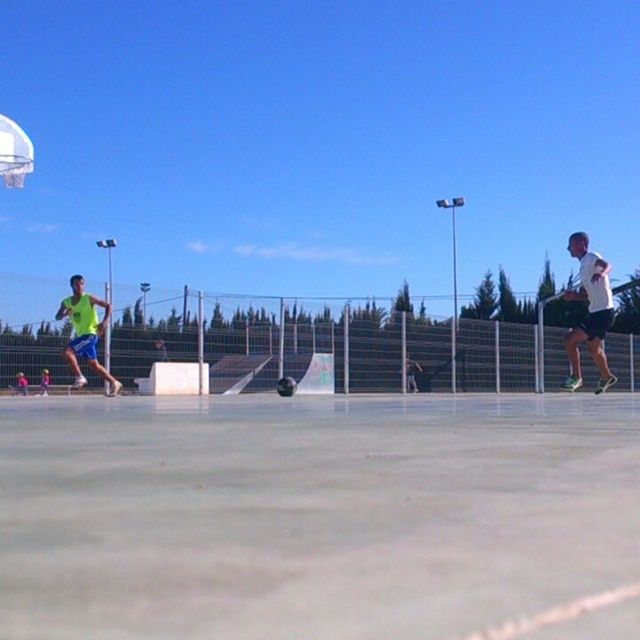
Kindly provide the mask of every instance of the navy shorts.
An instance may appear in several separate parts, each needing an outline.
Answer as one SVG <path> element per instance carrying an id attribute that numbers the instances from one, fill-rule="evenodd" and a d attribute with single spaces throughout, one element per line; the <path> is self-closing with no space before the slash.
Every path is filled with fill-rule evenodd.
<path id="1" fill-rule="evenodd" d="M 88 334 L 86 335 L 80 336 L 71 341 L 68 346 L 73 350 L 76 356 L 83 357 L 92 360 L 97 360 L 97 348 L 99 337 L 94 334 Z"/>
<path id="2" fill-rule="evenodd" d="M 590 313 L 586 321 L 578 326 L 586 332 L 589 341 L 597 338 L 604 340 L 608 329 L 610 329 L 614 322 L 615 316 L 615 309 L 605 309 L 594 313 Z"/>

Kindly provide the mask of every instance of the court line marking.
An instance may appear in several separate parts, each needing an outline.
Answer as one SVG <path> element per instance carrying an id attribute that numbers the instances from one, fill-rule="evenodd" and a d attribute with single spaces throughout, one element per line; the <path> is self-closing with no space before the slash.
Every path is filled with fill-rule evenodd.
<path id="1" fill-rule="evenodd" d="M 640 581 L 623 586 L 597 594 L 583 597 L 572 602 L 566 603 L 529 617 L 523 617 L 517 620 L 504 622 L 497 627 L 489 628 L 480 632 L 475 632 L 457 639 L 458 640 L 513 640 L 535 632 L 545 627 L 560 624 L 575 619 L 582 615 L 640 597 Z"/>

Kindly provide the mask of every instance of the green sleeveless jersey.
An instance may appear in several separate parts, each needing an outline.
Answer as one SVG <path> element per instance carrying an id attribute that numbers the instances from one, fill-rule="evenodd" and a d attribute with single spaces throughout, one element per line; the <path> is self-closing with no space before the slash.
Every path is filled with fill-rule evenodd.
<path id="1" fill-rule="evenodd" d="M 64 299 L 63 304 L 73 312 L 69 315 L 73 325 L 77 336 L 81 336 L 90 334 L 97 335 L 97 328 L 99 323 L 97 311 L 91 303 L 89 294 L 83 294 L 77 304 L 72 304 L 72 297 Z"/>

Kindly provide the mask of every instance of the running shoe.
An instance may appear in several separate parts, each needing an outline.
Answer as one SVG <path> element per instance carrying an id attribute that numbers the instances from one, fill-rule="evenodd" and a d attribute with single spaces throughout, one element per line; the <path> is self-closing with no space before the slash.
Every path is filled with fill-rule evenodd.
<path id="1" fill-rule="evenodd" d="M 562 389 L 567 391 L 574 392 L 583 385 L 583 380 L 571 374 L 565 381 L 562 386 Z"/>
<path id="2" fill-rule="evenodd" d="M 82 375 L 78 376 L 77 376 L 71 388 L 74 389 L 79 389 L 87 385 L 88 382 L 86 378 Z"/>
<path id="3" fill-rule="evenodd" d="M 597 387 L 594 394 L 598 395 L 604 392 L 612 386 L 618 381 L 618 377 L 612 375 L 607 379 L 600 379 L 598 383 Z"/>
<path id="4" fill-rule="evenodd" d="M 112 385 L 112 390 L 108 393 L 108 397 L 115 397 L 121 393 L 123 388 L 123 384 L 121 382 L 117 381 Z"/>

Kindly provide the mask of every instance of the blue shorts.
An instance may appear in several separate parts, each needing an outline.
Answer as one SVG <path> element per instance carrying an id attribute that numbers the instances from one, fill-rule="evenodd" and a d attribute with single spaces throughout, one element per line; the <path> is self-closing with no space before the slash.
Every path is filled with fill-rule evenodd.
<path id="1" fill-rule="evenodd" d="M 83 357 L 92 360 L 97 360 L 97 348 L 99 337 L 94 334 L 88 334 L 77 337 L 70 342 L 68 346 L 73 350 L 76 356 Z"/>

